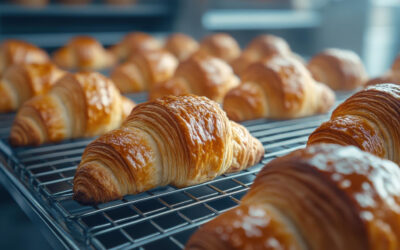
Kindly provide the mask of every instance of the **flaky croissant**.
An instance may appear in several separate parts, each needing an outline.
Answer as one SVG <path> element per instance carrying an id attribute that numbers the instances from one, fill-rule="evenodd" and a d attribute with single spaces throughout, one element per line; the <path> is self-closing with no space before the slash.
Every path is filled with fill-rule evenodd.
<path id="1" fill-rule="evenodd" d="M 272 35 L 260 35 L 252 40 L 239 57 L 235 59 L 232 63 L 233 68 L 235 73 L 240 76 L 247 67 L 253 63 L 259 61 L 263 59 L 270 58 L 277 55 L 286 56 L 296 56 L 291 50 L 287 42 L 282 38 Z"/>
<path id="2" fill-rule="evenodd" d="M 65 69 L 88 70 L 99 70 L 111 67 L 116 63 L 116 58 L 113 53 L 108 51 L 95 39 L 91 37 L 85 36 L 79 36 L 70 40 L 67 45 L 54 52 L 53 57 L 53 61 L 60 67 Z"/>
<path id="3" fill-rule="evenodd" d="M 65 72 L 61 70 L 51 63 L 34 64 L 15 64 L 7 68 L 0 81 L 0 113 L 5 112 L 15 111 L 26 101 L 32 97 L 45 93 L 51 89 L 51 88 L 58 79 L 63 76 Z"/>
<path id="4" fill-rule="evenodd" d="M 352 90 L 357 88 L 363 86 L 367 78 L 366 72 L 362 62 L 358 55 L 352 51 L 340 49 L 327 49 L 316 55 L 312 58 L 308 64 L 308 68 L 315 80 L 327 84 L 331 88 L 335 90 Z"/>
<path id="5" fill-rule="evenodd" d="M 142 32 L 133 32 L 124 36 L 121 42 L 120 42 L 110 49 L 120 60 L 125 60 L 129 58 L 133 54 L 141 50 L 158 50 L 162 48 L 161 43 L 157 39 L 150 35 Z"/>
<path id="6" fill-rule="evenodd" d="M 0 77 L 6 69 L 10 66 L 14 64 L 19 64 L 40 63 L 45 63 L 50 61 L 48 54 L 43 50 L 33 45 L 23 41 L 15 40 L 9 39 L 11 40 L 7 40 L 0 44 Z"/>
<path id="7" fill-rule="evenodd" d="M 383 158 L 386 158 L 400 164 L 400 89 L 400 85 L 394 84 L 379 84 L 367 88 L 355 94 L 348 99 L 334 110 L 330 120 L 324 123 L 311 134 L 307 144 L 324 143 L 333 143 L 343 145 L 353 145 L 358 147 L 363 150 Z"/>
<path id="8" fill-rule="evenodd" d="M 111 74 L 111 78 L 122 93 L 133 92 L 138 92 L 151 89 L 156 83 L 166 81 L 172 77 L 178 64 L 178 60 L 173 55 L 166 51 L 160 50 L 139 50 L 131 56 L 128 62 L 126 62 L 116 67 Z"/>
<path id="9" fill-rule="evenodd" d="M 240 46 L 234 38 L 228 34 L 224 33 L 216 33 L 206 37 L 201 41 L 199 49 L 196 53 L 209 55 L 220 58 L 226 62 L 230 63 L 240 55 L 241 51 Z"/>
<path id="10" fill-rule="evenodd" d="M 191 37 L 184 34 L 178 33 L 177 33 L 170 35 L 167 39 L 165 45 L 165 49 L 167 50 L 175 56 L 179 61 L 183 61 L 190 57 L 192 54 L 198 50 L 199 45 L 196 40 L 195 40 Z"/>
<path id="11" fill-rule="evenodd" d="M 121 95 L 110 79 L 98 73 L 89 73 L 65 74 L 53 87 L 47 94 L 34 97 L 23 104 L 17 114 L 11 129 L 10 141 L 13 146 L 36 145 L 48 142 L 55 142 L 69 138 L 89 137 L 99 135 L 118 127 L 127 116 L 133 107 L 134 103 Z"/>
<path id="12" fill-rule="evenodd" d="M 244 127 L 229 120 L 218 104 L 204 97 L 188 95 L 178 97 L 170 96 L 161 98 L 151 102 L 140 104 L 133 109 L 130 115 L 120 128 L 103 135 L 86 147 L 74 178 L 74 199 L 82 203 L 97 203 L 110 201 L 120 198 L 125 195 L 139 193 L 155 187 L 171 184 L 177 187 L 183 187 L 198 184 L 212 179 L 224 173 L 242 170 L 260 161 L 264 153 L 263 145 L 250 134 Z"/>
<path id="13" fill-rule="evenodd" d="M 325 85 L 314 81 L 309 72 L 301 62 L 293 57 L 286 57 L 277 56 L 251 64 L 244 72 L 241 77 L 242 84 L 226 93 L 223 103 L 223 107 L 229 118 L 236 121 L 240 121 L 261 118 L 266 118 L 283 119 L 300 117 L 327 112 L 334 103 L 335 97 L 333 92 Z"/>
<path id="14" fill-rule="evenodd" d="M 400 249 L 400 167 L 389 160 L 383 160 L 353 147 L 342 147 L 338 145 L 321 144 L 298 150 L 286 156 L 274 160 L 265 166 L 257 176 L 250 190 L 241 201 L 239 206 L 219 216 L 199 229 L 191 238 L 187 244 L 186 249 L 224 250 L 229 249 L 258 249 L 275 250 L 280 249 L 301 250 L 361 250 L 372 249 L 377 250 Z"/>
<path id="15" fill-rule="evenodd" d="M 179 64 L 175 74 L 169 81 L 159 83 L 152 88 L 151 88 L 148 99 L 153 100 L 162 96 L 169 95 L 174 95 L 193 94 L 201 96 L 205 96 L 214 101 L 221 103 L 226 93 L 231 89 L 239 85 L 239 80 L 237 76 L 235 76 L 230 66 L 220 59 L 207 55 L 195 55 L 187 60 Z"/>
<path id="16" fill-rule="evenodd" d="M 375 78 L 370 79 L 366 82 L 365 86 L 369 86 L 378 84 L 383 83 L 391 83 L 400 84 L 400 56 L 399 54 L 393 63 L 391 69 L 382 75 Z"/>

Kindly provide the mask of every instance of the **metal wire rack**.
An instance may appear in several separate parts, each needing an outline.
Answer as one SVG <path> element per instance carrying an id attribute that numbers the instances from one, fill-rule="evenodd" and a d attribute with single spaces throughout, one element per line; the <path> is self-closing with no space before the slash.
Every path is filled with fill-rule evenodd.
<path id="1" fill-rule="evenodd" d="M 85 146 L 93 139 L 68 140 L 58 144 L 51 144 L 35 147 L 12 148 L 8 143 L 7 139 L 14 114 L 0 115 L 0 165 L 3 165 L 0 174 L 1 180 L 13 179 L 18 191 L 25 190 L 23 198 L 29 201 L 33 209 L 40 207 L 39 213 L 46 222 L 47 226 L 51 225 L 57 236 L 67 242 L 66 247 L 78 248 L 83 247 L 99 249 L 137 248 L 142 249 L 182 249 L 190 236 L 197 227 L 223 212 L 237 205 L 242 196 L 247 192 L 261 167 L 272 159 L 304 146 L 310 133 L 323 121 L 329 119 L 327 114 L 300 119 L 284 121 L 257 120 L 243 123 L 252 134 L 262 142 L 266 150 L 263 160 L 260 164 L 238 173 L 226 174 L 206 183 L 194 186 L 179 189 L 169 186 L 158 188 L 136 195 L 129 195 L 120 200 L 94 206 L 83 206 L 72 199 L 72 188 L 75 171 Z M 137 102 L 141 102 L 148 98 L 144 95 L 129 96 Z M 342 100 L 347 94 L 338 94 L 338 100 Z"/>

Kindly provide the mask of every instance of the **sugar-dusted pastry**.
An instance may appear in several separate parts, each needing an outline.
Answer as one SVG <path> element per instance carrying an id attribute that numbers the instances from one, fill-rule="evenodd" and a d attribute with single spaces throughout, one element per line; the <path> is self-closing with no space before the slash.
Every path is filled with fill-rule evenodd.
<path id="1" fill-rule="evenodd" d="M 61 78 L 66 73 L 51 63 L 42 63 L 40 64 L 35 63 L 31 64 L 15 64 L 7 68 L 0 80 L 0 112 L 8 112 L 17 110 L 24 102 L 33 97 L 48 92 L 57 80 Z"/>
<path id="2" fill-rule="evenodd" d="M 138 50 L 137 52 L 133 53 L 128 61 L 116 67 L 111 74 L 111 78 L 122 93 L 133 92 L 138 92 L 151 89 L 156 83 L 162 82 L 170 79 L 173 75 L 178 64 L 178 60 L 169 52 L 162 50 Z"/>
<path id="3" fill-rule="evenodd" d="M 53 60 L 56 64 L 62 68 L 66 69 L 75 70 L 99 70 L 108 68 L 112 66 L 116 63 L 116 57 L 112 53 L 108 51 L 95 39 L 91 37 L 85 36 L 79 36 L 73 38 L 63 47 L 54 52 L 53 56 Z"/>
<path id="4" fill-rule="evenodd" d="M 262 60 L 251 65 L 242 73 L 241 80 L 241 84 L 227 93 L 223 102 L 223 107 L 229 118 L 237 121 L 241 121 L 262 118 L 284 119 L 301 117 L 326 112 L 331 108 L 334 103 L 335 97 L 333 91 L 329 89 L 326 85 L 316 82 L 302 63 L 294 57 L 280 56 L 275 57 Z"/>
<path id="5" fill-rule="evenodd" d="M 260 161 L 264 153 L 264 149 L 261 143 L 255 138 L 242 126 L 229 120 L 218 104 L 204 97 L 187 95 L 178 97 L 170 96 L 137 105 L 121 127 L 100 137 L 88 145 L 84 152 L 74 178 L 74 199 L 85 204 L 100 203 L 122 198 L 123 195 L 139 193 L 156 187 L 170 184 L 180 188 L 208 181 L 224 173 L 239 171 L 251 166 Z"/>
<path id="6" fill-rule="evenodd" d="M 10 39 L 6 40 L 0 44 L 0 77 L 6 69 L 6 68 L 14 64 L 42 63 L 49 62 L 49 57 L 47 53 L 43 50 L 29 43 L 18 40 Z"/>
<path id="7" fill-rule="evenodd" d="M 336 49 L 326 49 L 313 57 L 308 64 L 308 68 L 312 74 L 315 80 L 326 84 L 334 90 L 352 90 L 357 88 L 363 86 L 367 78 L 367 74 L 361 60 L 357 54 L 350 50 Z"/>
<path id="8" fill-rule="evenodd" d="M 70 138 L 90 137 L 102 134 L 118 127 L 129 114 L 134 105 L 132 101 L 122 96 L 111 80 L 100 74 L 94 72 L 90 73 L 65 74 L 60 80 L 59 79 L 50 91 L 43 95 L 37 96 L 24 103 L 17 114 L 11 129 L 10 140 L 11 144 L 15 146 L 36 145 L 48 142 L 55 142 Z"/>
<path id="9" fill-rule="evenodd" d="M 385 158 L 400 164 L 400 89 L 400 85 L 396 84 L 378 84 L 367 88 L 355 94 L 349 98 L 334 110 L 330 120 L 324 123 L 311 134 L 307 144 L 326 143 L 333 143 L 343 145 L 353 145 L 358 147 L 363 150 L 380 157 Z"/>
<path id="10" fill-rule="evenodd" d="M 199 47 L 199 45 L 196 40 L 195 40 L 191 37 L 181 33 L 174 33 L 167 38 L 165 45 L 165 49 L 167 50 L 175 56 L 179 61 L 183 61 L 190 57 L 193 53 L 197 51 Z"/>
<path id="11" fill-rule="evenodd" d="M 225 62 L 215 57 L 207 55 L 195 55 L 187 60 L 179 64 L 175 74 L 169 81 L 161 82 L 154 86 L 150 91 L 149 98 L 154 99 L 167 95 L 178 95 L 189 94 L 189 93 L 201 96 L 205 96 L 219 103 L 221 103 L 224 97 L 229 90 L 239 85 L 240 82 L 237 76 L 235 76 L 230 66 Z"/>
<path id="12" fill-rule="evenodd" d="M 247 194 L 242 199 L 239 206 L 222 214 L 204 225 L 191 237 L 186 246 L 187 250 L 265 249 L 270 250 L 284 249 L 297 250 L 373 250 L 399 249 L 400 243 L 400 168 L 395 163 L 381 159 L 351 146 L 343 147 L 337 145 L 321 144 L 298 150 L 286 156 L 273 160 L 264 167 L 258 175 Z"/>

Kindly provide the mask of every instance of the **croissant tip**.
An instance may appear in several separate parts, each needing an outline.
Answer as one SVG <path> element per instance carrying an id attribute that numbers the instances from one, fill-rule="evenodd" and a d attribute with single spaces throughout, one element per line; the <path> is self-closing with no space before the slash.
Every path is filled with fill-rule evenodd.
<path id="1" fill-rule="evenodd" d="M 19 146 L 36 145 L 40 144 L 41 141 L 40 136 L 38 131 L 35 131 L 36 128 L 29 122 L 24 121 L 20 122 L 16 119 L 16 120 L 11 129 L 10 137 L 9 140 L 11 145 L 14 146 Z"/>

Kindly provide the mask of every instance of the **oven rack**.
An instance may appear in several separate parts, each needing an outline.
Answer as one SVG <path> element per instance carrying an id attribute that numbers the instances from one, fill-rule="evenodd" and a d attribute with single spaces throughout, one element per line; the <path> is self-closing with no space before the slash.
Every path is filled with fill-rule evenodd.
<path id="1" fill-rule="evenodd" d="M 158 188 L 136 195 L 129 195 L 120 200 L 94 206 L 84 206 L 72 200 L 72 184 L 74 174 L 84 148 L 93 139 L 67 140 L 57 144 L 49 144 L 37 147 L 12 148 L 8 143 L 8 136 L 14 114 L 2 114 L 0 118 L 0 180 L 28 215 L 41 223 L 51 241 L 66 248 L 117 249 L 123 248 L 154 249 L 182 249 L 190 236 L 199 226 L 223 212 L 235 206 L 250 187 L 258 172 L 264 164 L 277 157 L 304 146 L 310 133 L 324 121 L 330 118 L 327 114 L 292 120 L 276 121 L 262 119 L 241 123 L 256 137 L 263 143 L 266 152 L 261 163 L 238 173 L 226 174 L 206 183 L 179 189 L 169 186 Z M 147 94 L 136 94 L 127 96 L 138 103 L 146 100 Z M 350 93 L 337 93 L 338 103 L 347 97 Z"/>

